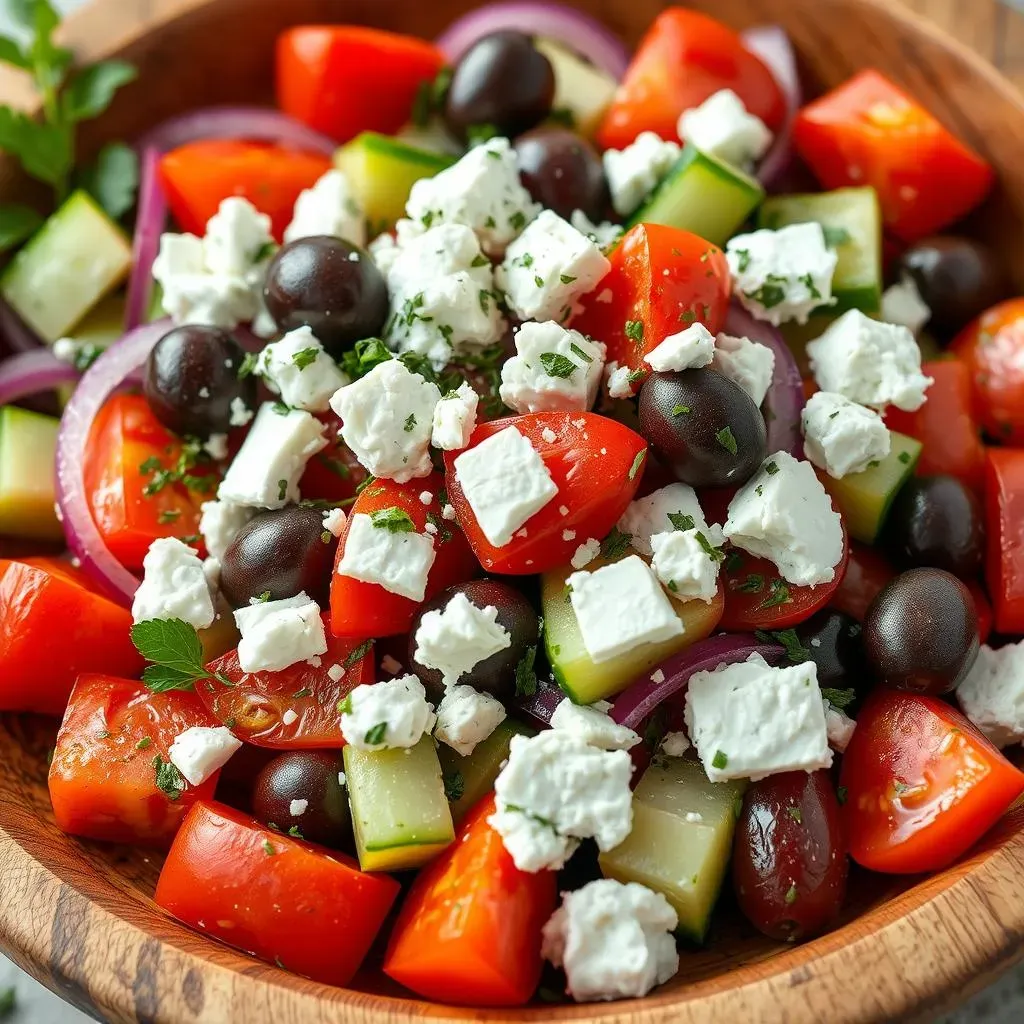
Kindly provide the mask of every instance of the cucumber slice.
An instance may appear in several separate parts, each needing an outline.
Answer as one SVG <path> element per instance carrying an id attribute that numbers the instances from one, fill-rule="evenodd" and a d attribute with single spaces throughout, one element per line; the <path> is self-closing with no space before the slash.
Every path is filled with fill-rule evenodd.
<path id="1" fill-rule="evenodd" d="M 821 470 L 818 474 L 845 522 L 849 533 L 854 539 L 869 544 L 874 544 L 896 495 L 905 482 L 914 472 L 922 447 L 921 442 L 895 431 L 890 431 L 891 449 L 887 457 L 862 472 L 835 479 Z"/>
<path id="2" fill-rule="evenodd" d="M 712 156 L 687 145 L 671 171 L 626 225 L 626 230 L 640 222 L 661 224 L 690 231 L 716 245 L 723 245 L 740 227 L 763 200 L 766 193 L 757 180 Z"/>
<path id="3" fill-rule="evenodd" d="M 535 40 L 535 48 L 547 57 L 554 71 L 555 81 L 555 93 L 551 110 L 565 113 L 567 122 L 571 118 L 571 127 L 587 137 L 595 134 L 614 96 L 617 86 L 616 81 L 604 72 L 584 60 L 571 50 L 550 39 L 539 38 Z"/>
<path id="4" fill-rule="evenodd" d="M 881 245 L 882 231 L 880 208 L 875 190 L 869 187 L 840 189 L 831 192 L 771 197 L 765 201 L 759 213 L 759 226 L 773 230 L 793 224 L 816 221 L 837 233 L 845 232 L 849 239 L 836 244 L 838 259 L 832 290 L 837 302 L 829 311 L 830 316 L 836 316 L 854 307 L 868 313 L 876 313 L 880 307 L 883 278 Z"/>
<path id="5" fill-rule="evenodd" d="M 361 868 L 366 871 L 391 871 L 418 868 L 454 840 L 454 827 L 442 780 L 441 768 L 432 737 L 424 736 L 414 748 L 363 751 L 348 745 L 343 752 L 357 851 Z"/>
<path id="6" fill-rule="evenodd" d="M 403 216 L 412 185 L 420 179 L 434 176 L 455 162 L 453 157 L 417 148 L 391 137 L 372 132 L 364 132 L 338 150 L 334 158 L 335 165 L 345 173 L 356 197 L 362 206 L 370 226 L 371 237 L 394 226 L 395 222 Z"/>
<path id="7" fill-rule="evenodd" d="M 0 278 L 0 293 L 39 336 L 51 343 L 69 332 L 100 300 L 127 276 L 132 262 L 131 245 L 124 233 L 84 191 L 74 193 L 46 222 L 40 230 L 14 258 Z"/>
<path id="8" fill-rule="evenodd" d="M 679 915 L 678 933 L 697 944 L 703 942 L 729 864 L 735 828 L 746 780 L 712 784 L 696 759 L 659 755 L 641 778 L 633 797 L 633 831 L 619 847 L 600 855 L 599 863 L 604 876 L 623 882 L 635 881 L 663 894 Z"/>
<path id="9" fill-rule="evenodd" d="M 59 420 L 14 406 L 0 407 L 0 534 L 39 540 L 62 540 L 64 535 L 55 513 L 54 466 Z"/>

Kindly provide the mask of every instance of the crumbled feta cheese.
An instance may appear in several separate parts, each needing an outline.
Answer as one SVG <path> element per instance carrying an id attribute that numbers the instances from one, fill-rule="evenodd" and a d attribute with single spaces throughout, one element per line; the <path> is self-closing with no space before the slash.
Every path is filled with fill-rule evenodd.
<path id="1" fill-rule="evenodd" d="M 467 685 L 456 685 L 446 692 L 437 709 L 437 724 L 434 732 L 435 738 L 453 749 L 462 756 L 469 756 L 478 744 L 486 740 L 507 715 L 501 702 L 489 694 L 479 692 Z"/>
<path id="2" fill-rule="evenodd" d="M 228 501 L 216 500 L 204 502 L 201 506 L 201 515 L 199 523 L 199 530 L 210 556 L 222 562 L 226 551 L 242 528 L 248 523 L 255 514 L 255 509 Z"/>
<path id="3" fill-rule="evenodd" d="M 227 459 L 229 453 L 227 434 L 221 433 L 213 433 L 209 437 L 203 444 L 204 451 L 213 459 L 219 461 L 223 461 Z"/>
<path id="4" fill-rule="evenodd" d="M 922 297 L 913 278 L 904 274 L 901 281 L 891 286 L 883 292 L 881 302 L 881 319 L 888 323 L 907 327 L 914 335 L 918 335 L 932 317 L 932 311 Z"/>
<path id="5" fill-rule="evenodd" d="M 441 672 L 445 687 L 454 686 L 462 675 L 470 672 L 482 661 L 511 646 L 511 635 L 497 620 L 498 610 L 493 606 L 479 607 L 470 602 L 463 592 L 454 594 L 443 610 L 436 609 L 424 613 L 415 634 L 415 660 L 426 668 Z"/>
<path id="6" fill-rule="evenodd" d="M 679 757 L 684 755 L 691 745 L 684 731 L 667 732 L 662 741 L 660 748 L 660 752 L 668 756 Z"/>
<path id="7" fill-rule="evenodd" d="M 684 627 L 649 566 L 636 555 L 631 555 L 618 562 L 604 566 L 592 572 L 575 572 L 569 576 L 570 598 L 588 655 L 597 663 L 607 661 L 644 644 L 662 642 L 684 633 Z"/>
<path id="8" fill-rule="evenodd" d="M 237 647 L 239 666 L 246 673 L 279 671 L 299 662 L 324 654 L 327 650 L 325 630 L 319 607 L 304 591 L 293 597 L 274 601 L 259 602 L 234 610 L 234 619 L 242 638 Z"/>
<path id="9" fill-rule="evenodd" d="M 750 113 L 740 97 L 730 89 L 724 89 L 715 93 L 700 105 L 683 111 L 678 124 L 678 132 L 681 137 L 698 149 L 743 170 L 748 170 L 765 155 L 773 142 L 773 134 L 759 117 Z"/>
<path id="10" fill-rule="evenodd" d="M 639 134 L 633 143 L 622 150 L 608 149 L 603 155 L 604 167 L 615 211 L 622 217 L 627 217 L 635 211 L 668 173 L 679 157 L 681 150 L 676 142 L 662 140 L 655 132 L 646 131 Z"/>
<path id="11" fill-rule="evenodd" d="M 400 360 L 392 359 L 379 364 L 363 377 L 336 392 L 329 404 L 342 421 L 341 436 L 367 471 L 378 478 L 392 479 L 399 483 L 429 475 L 433 468 L 429 452 L 434 411 L 441 397 L 438 387 L 407 368 Z"/>
<path id="12" fill-rule="evenodd" d="M 516 354 L 507 360 L 501 368 L 500 396 L 504 404 L 522 414 L 547 411 L 586 411 L 593 406 L 600 383 L 606 350 L 604 344 L 595 342 L 576 331 L 564 328 L 553 320 L 542 323 L 529 322 L 522 325 L 514 334 Z"/>
<path id="13" fill-rule="evenodd" d="M 307 810 L 309 805 L 309 801 L 305 799 L 292 799 L 289 805 L 289 814 L 293 817 L 301 817 Z"/>
<path id="14" fill-rule="evenodd" d="M 615 399 L 629 399 L 634 397 L 632 377 L 632 372 L 628 366 L 619 366 L 618 361 L 610 361 L 605 368 L 606 385 L 610 398 Z"/>
<path id="15" fill-rule="evenodd" d="M 597 879 L 577 890 L 564 893 L 562 905 L 544 925 L 542 955 L 557 967 L 564 967 L 568 992 L 579 1002 L 642 997 L 677 974 L 679 958 L 673 933 L 678 924 L 678 915 L 663 895 L 635 882 L 623 883 L 610 879 Z"/>
<path id="16" fill-rule="evenodd" d="M 159 538 L 151 543 L 143 562 L 144 578 L 135 594 L 132 607 L 133 622 L 179 619 L 199 629 L 210 627 L 215 620 L 215 611 L 207 579 L 197 551 L 176 538 Z"/>
<path id="17" fill-rule="evenodd" d="M 735 237 L 728 242 L 726 255 L 734 283 L 734 293 L 753 316 L 777 326 L 791 319 L 804 324 L 815 309 L 835 303 L 830 289 L 838 258 L 836 252 L 827 247 L 821 224 L 813 222 L 791 225 L 775 231 L 764 229 Z"/>
<path id="18" fill-rule="evenodd" d="M 259 355 L 255 372 L 262 377 L 270 391 L 279 395 L 286 405 L 311 412 L 327 412 L 330 399 L 336 391 L 350 383 L 349 377 L 340 370 L 334 360 L 326 354 L 320 342 L 307 325 L 288 333 L 279 341 L 266 346 Z"/>
<path id="19" fill-rule="evenodd" d="M 287 708 L 281 716 L 282 723 L 286 725 L 290 725 L 297 721 L 299 717 L 297 713 L 291 708 Z M 314 659 L 318 661 L 320 659 Z"/>
<path id="20" fill-rule="evenodd" d="M 255 414 L 247 407 L 244 400 L 240 397 L 235 397 L 230 404 L 230 418 L 229 422 L 232 427 L 243 427 L 253 420 Z"/>
<path id="21" fill-rule="evenodd" d="M 594 242 L 603 249 L 613 246 L 623 234 L 624 230 L 621 225 L 606 221 L 599 223 L 592 222 L 583 210 L 577 209 L 572 212 L 570 219 L 571 225 Z M 602 301 L 599 296 L 597 301 Z"/>
<path id="22" fill-rule="evenodd" d="M 619 530 L 630 535 L 632 547 L 643 555 L 649 557 L 654 553 L 651 540 L 654 535 L 682 528 L 707 530 L 708 526 L 694 489 L 684 483 L 673 483 L 630 503 L 618 524 Z"/>
<path id="23" fill-rule="evenodd" d="M 203 245 L 205 266 L 210 273 L 224 275 L 243 275 L 268 255 L 266 250 L 274 245 L 270 231 L 271 221 L 269 217 L 261 213 L 246 199 L 230 196 L 221 202 L 217 212 L 207 223 Z"/>
<path id="24" fill-rule="evenodd" d="M 328 677 L 334 682 L 338 682 L 344 677 L 345 671 L 344 667 L 340 664 L 335 663 L 329 666 L 327 670 Z"/>
<path id="25" fill-rule="evenodd" d="M 379 235 L 368 244 L 368 251 L 374 263 L 386 280 L 400 250 L 396 236 L 387 231 Z"/>
<path id="26" fill-rule="evenodd" d="M 344 529 L 347 522 L 347 518 L 346 514 L 342 508 L 334 508 L 324 513 L 323 522 L 324 529 L 336 537 L 340 537 Z"/>
<path id="27" fill-rule="evenodd" d="M 812 395 L 802 411 L 801 420 L 807 458 L 815 465 L 827 471 L 832 478 L 840 479 L 849 474 L 862 472 L 873 462 L 883 459 L 889 454 L 891 446 L 890 432 L 879 414 L 836 393 L 820 391 Z"/>
<path id="28" fill-rule="evenodd" d="M 461 450 L 468 446 L 476 424 L 479 397 L 477 392 L 464 380 L 455 391 L 441 397 L 434 410 L 432 424 L 431 442 L 434 447 L 447 451 Z"/>
<path id="29" fill-rule="evenodd" d="M 327 445 L 323 424 L 308 412 L 297 410 L 279 411 L 270 403 L 263 403 L 243 444 L 227 471 L 218 489 L 218 496 L 221 500 L 254 507 L 280 508 L 299 499 L 298 483 L 310 458 Z"/>
<path id="30" fill-rule="evenodd" d="M 710 604 L 718 593 L 718 575 L 724 556 L 720 549 L 723 540 L 722 527 L 715 525 L 703 530 L 698 528 L 654 534 L 651 539 L 653 554 L 652 567 L 662 583 L 679 598 L 699 599 Z"/>
<path id="31" fill-rule="evenodd" d="M 207 583 L 212 595 L 216 593 L 220 586 L 222 566 L 219 559 L 210 556 L 203 560 L 202 564 Z"/>
<path id="32" fill-rule="evenodd" d="M 736 337 L 721 333 L 717 337 L 717 346 L 712 367 L 735 383 L 747 393 L 759 408 L 762 404 L 773 379 L 775 364 L 775 354 L 770 347 L 743 337 Z"/>
<path id="33" fill-rule="evenodd" d="M 545 464 L 528 439 L 514 427 L 510 426 L 490 436 L 474 447 L 463 452 L 454 461 L 455 475 L 480 528 L 491 545 L 501 547 L 509 543 L 518 529 L 554 498 L 558 490 Z"/>
<path id="34" fill-rule="evenodd" d="M 786 452 L 778 452 L 765 460 L 760 469 L 734 496 L 729 506 L 724 535 L 736 547 L 773 562 L 788 583 L 801 586 L 812 586 L 833 581 L 844 548 L 841 518 L 832 508 L 831 499 L 808 462 L 799 462 Z"/>
<path id="35" fill-rule="evenodd" d="M 194 726 L 176 735 L 168 750 L 168 760 L 174 765 L 189 784 L 199 786 L 208 780 L 227 763 L 231 756 L 244 745 L 225 726 L 213 727 Z"/>
<path id="36" fill-rule="evenodd" d="M 454 507 L 449 504 L 442 505 L 442 518 L 448 521 L 454 521 L 456 518 Z"/>
<path id="37" fill-rule="evenodd" d="M 580 570 L 593 561 L 599 556 L 601 548 L 601 542 L 595 538 L 590 538 L 578 546 L 571 558 L 571 566 L 575 569 Z"/>
<path id="38" fill-rule="evenodd" d="M 847 312 L 829 326 L 821 336 L 806 346 L 811 368 L 820 390 L 838 393 L 855 402 L 880 409 L 892 404 L 905 411 L 916 411 L 925 403 L 925 390 L 934 382 L 921 372 L 921 352 L 910 330 L 906 327 L 878 322 L 856 309 Z"/>
<path id="39" fill-rule="evenodd" d="M 550 719 L 550 728 L 565 731 L 582 739 L 590 745 L 606 750 L 628 750 L 640 742 L 641 738 L 636 732 L 613 721 L 608 712 L 612 706 L 604 700 L 590 705 L 578 705 L 567 697 L 556 708 Z"/>
<path id="40" fill-rule="evenodd" d="M 643 358 L 656 372 L 677 371 L 693 368 L 699 368 L 709 365 L 715 357 L 715 338 L 702 323 L 694 323 L 683 330 L 666 338 Z"/>
<path id="41" fill-rule="evenodd" d="M 685 719 L 689 734 L 711 782 L 748 778 L 755 781 L 777 773 L 800 770 L 810 771 L 831 767 L 833 756 L 828 744 L 824 707 L 817 681 L 817 669 L 813 660 L 782 669 L 769 666 L 760 655 L 754 654 L 745 662 L 719 666 L 715 670 L 698 672 L 691 677 L 686 694 Z"/>
<path id="42" fill-rule="evenodd" d="M 957 698 L 965 714 L 995 745 L 1001 748 L 1024 741 L 1024 641 L 994 649 L 983 644 L 974 664 L 956 692 Z"/>
<path id="43" fill-rule="evenodd" d="M 412 532 L 394 532 L 385 527 L 375 526 L 371 516 L 357 512 L 351 518 L 342 556 L 337 566 L 337 574 L 381 586 L 388 591 L 418 602 L 424 599 L 429 572 L 436 554 L 431 535 Z"/>
<path id="44" fill-rule="evenodd" d="M 338 170 L 331 170 L 324 174 L 312 187 L 301 192 L 295 202 L 292 221 L 285 230 L 283 238 L 285 243 L 312 236 L 332 236 L 343 239 L 358 246 L 364 246 L 366 238 L 364 214 L 345 174 Z"/>
<path id="45" fill-rule="evenodd" d="M 844 753 L 852 737 L 857 723 L 840 709 L 833 706 L 828 700 L 823 698 L 828 744 L 837 752 Z"/>
<path id="46" fill-rule="evenodd" d="M 436 719 L 432 705 L 427 701 L 425 689 L 416 676 L 411 674 L 390 680 L 357 686 L 342 702 L 341 731 L 347 743 L 358 749 L 375 750 L 390 748 L 409 748 L 415 746 L 424 735 L 433 729 Z"/>

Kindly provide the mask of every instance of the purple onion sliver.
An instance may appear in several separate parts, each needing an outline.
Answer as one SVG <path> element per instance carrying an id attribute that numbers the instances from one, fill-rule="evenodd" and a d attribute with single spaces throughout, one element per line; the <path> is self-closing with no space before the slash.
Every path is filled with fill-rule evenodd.
<path id="1" fill-rule="evenodd" d="M 159 165 L 161 151 L 153 146 L 147 146 L 140 154 L 140 181 L 138 206 L 133 243 L 133 265 L 127 291 L 124 326 L 126 331 L 131 331 L 145 320 L 152 290 L 152 268 L 158 254 L 161 235 L 165 226 L 167 210 L 166 200 L 159 178 Z"/>
<path id="2" fill-rule="evenodd" d="M 1 296 L 0 299 L 0 338 L 7 349 L 13 352 L 29 352 L 44 346 L 44 342 L 23 320 Z"/>
<path id="3" fill-rule="evenodd" d="M 519 713 L 533 725 L 542 729 L 550 728 L 550 721 L 555 710 L 566 698 L 566 694 L 555 684 L 538 684 L 538 688 L 533 695 L 516 699 L 515 705 Z"/>
<path id="4" fill-rule="evenodd" d="M 81 374 L 74 366 L 55 357 L 51 349 L 45 347 L 19 353 L 0 362 L 0 405 L 12 403 L 32 395 L 76 381 Z"/>

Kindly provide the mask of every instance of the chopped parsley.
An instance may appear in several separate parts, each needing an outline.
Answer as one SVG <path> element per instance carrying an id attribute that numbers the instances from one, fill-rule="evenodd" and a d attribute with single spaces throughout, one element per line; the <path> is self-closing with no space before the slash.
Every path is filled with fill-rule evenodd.
<path id="1" fill-rule="evenodd" d="M 770 309 L 783 303 L 786 299 L 786 289 L 787 279 L 778 275 L 769 274 L 759 289 L 743 293 L 749 298 L 758 303 L 765 309 Z"/>
<path id="2" fill-rule="evenodd" d="M 490 262 L 488 258 L 482 254 L 478 254 L 471 263 L 471 268 L 478 268 L 490 265 Z"/>
<path id="3" fill-rule="evenodd" d="M 912 456 L 908 451 L 904 451 L 898 454 L 898 460 L 905 465 L 910 463 Z"/>
<path id="4" fill-rule="evenodd" d="M 811 298 L 820 299 L 823 297 L 815 284 L 811 274 L 808 273 L 798 278 L 799 282 L 805 285 Z"/>
<path id="5" fill-rule="evenodd" d="M 724 560 L 725 554 L 723 550 L 713 545 L 702 531 L 696 531 L 696 539 L 703 550 L 713 562 L 720 562 Z"/>
<path id="6" fill-rule="evenodd" d="M 779 471 L 778 465 L 774 462 L 769 462 L 764 466 L 765 472 L 769 475 L 776 475 Z"/>
<path id="7" fill-rule="evenodd" d="M 517 211 L 509 217 L 509 224 L 512 229 L 518 231 L 522 230 L 526 225 L 526 217 L 523 211 Z"/>
<path id="8" fill-rule="evenodd" d="M 732 455 L 737 455 L 738 447 L 736 439 L 729 425 L 716 432 L 715 437 L 720 446 L 726 450 Z"/>
<path id="9" fill-rule="evenodd" d="M 646 448 L 643 448 L 635 457 L 628 473 L 628 480 L 634 480 L 644 463 L 647 452 Z"/>
<path id="10" fill-rule="evenodd" d="M 765 583 L 764 578 L 761 574 L 752 573 L 747 575 L 744 581 L 734 586 L 733 589 L 742 593 L 760 593 L 764 588 Z"/>
<path id="11" fill-rule="evenodd" d="M 152 745 L 152 739 L 148 737 L 143 737 L 135 744 L 135 749 L 140 750 L 144 750 Z"/>
<path id="12" fill-rule="evenodd" d="M 258 361 L 258 356 L 254 353 L 247 353 L 244 357 L 237 372 L 238 379 L 244 379 L 251 375 L 255 372 Z"/>
<path id="13" fill-rule="evenodd" d="M 689 414 L 691 411 L 691 407 L 681 404 L 676 404 L 672 410 L 672 416 L 677 417 L 681 415 Z"/>
<path id="14" fill-rule="evenodd" d="M 613 526 L 612 531 L 602 540 L 600 551 L 601 556 L 608 559 L 620 557 L 629 549 L 632 539 L 632 534 L 619 530 L 618 526 Z"/>
<path id="15" fill-rule="evenodd" d="M 472 148 L 482 144 L 499 135 L 499 130 L 496 125 L 489 123 L 483 123 L 469 126 L 466 130 L 466 136 L 469 147 Z"/>
<path id="16" fill-rule="evenodd" d="M 369 745 L 376 745 L 383 742 L 387 732 L 388 723 L 385 721 L 376 724 L 367 731 L 364 737 L 364 742 Z"/>
<path id="17" fill-rule="evenodd" d="M 771 582 L 768 595 L 758 608 L 766 609 L 783 605 L 791 600 L 789 589 L 786 583 L 780 579 L 776 579 Z"/>
<path id="18" fill-rule="evenodd" d="M 695 521 L 692 516 L 685 514 L 680 511 L 666 513 L 667 517 L 675 530 L 684 531 L 694 529 L 695 525 Z"/>
<path id="19" fill-rule="evenodd" d="M 792 883 L 785 895 L 784 900 L 787 905 L 791 905 L 797 901 L 798 897 L 798 892 L 796 884 Z"/>
<path id="20" fill-rule="evenodd" d="M 158 753 L 153 759 L 151 763 L 155 771 L 155 779 L 156 785 L 167 797 L 172 802 L 179 799 L 186 786 L 185 780 L 176 766 L 169 761 L 165 761 Z"/>
<path id="21" fill-rule="evenodd" d="M 395 505 L 372 513 L 370 517 L 373 527 L 385 529 L 390 533 L 416 532 L 416 527 L 408 513 Z"/>
<path id="22" fill-rule="evenodd" d="M 578 279 L 574 276 L 564 274 L 560 274 L 560 279 L 561 283 L 567 285 L 573 283 Z"/>
<path id="23" fill-rule="evenodd" d="M 844 710 L 856 701 L 856 691 L 851 688 L 841 689 L 826 687 L 821 690 L 821 694 L 823 699 L 827 700 L 832 707 L 838 710 Z"/>
<path id="24" fill-rule="evenodd" d="M 294 364 L 300 372 L 315 363 L 319 356 L 320 349 L 316 347 L 310 347 L 294 352 L 292 358 Z"/>
<path id="25" fill-rule="evenodd" d="M 276 854 L 277 850 L 270 841 L 265 839 L 262 845 L 264 853 L 268 856 L 272 856 Z"/>
<path id="26" fill-rule="evenodd" d="M 799 824 L 803 824 L 802 811 L 798 806 L 793 805 L 786 809 L 790 818 Z"/>
<path id="27" fill-rule="evenodd" d="M 534 282 L 537 288 L 543 288 L 545 283 L 543 277 L 539 275 L 534 275 Z"/>
<path id="28" fill-rule="evenodd" d="M 715 769 L 724 770 L 728 764 L 728 756 L 719 749 L 715 754 L 712 761 L 712 765 Z"/>
<path id="29" fill-rule="evenodd" d="M 415 428 L 417 420 L 415 414 L 411 413 L 406 419 L 403 428 L 405 432 L 410 432 Z"/>
<path id="30" fill-rule="evenodd" d="M 549 376 L 562 379 L 570 377 L 578 367 L 572 360 L 562 354 L 553 352 L 545 352 L 540 355 L 541 365 Z"/>
<path id="31" fill-rule="evenodd" d="M 158 523 L 164 525 L 175 522 L 180 517 L 182 513 L 180 509 L 165 509 L 160 512 L 158 516 Z"/>
<path id="32" fill-rule="evenodd" d="M 803 645 L 794 628 L 787 629 L 773 632 L 759 630 L 755 631 L 755 636 L 760 642 L 768 644 L 780 644 L 785 650 L 788 660 L 795 665 L 808 661 L 811 657 L 810 649 Z"/>
<path id="33" fill-rule="evenodd" d="M 575 343 L 570 343 L 570 349 L 573 353 L 575 355 L 586 363 L 593 363 L 593 358 L 586 353 L 582 348 Z"/>
<path id="34" fill-rule="evenodd" d="M 443 781 L 445 796 L 450 803 L 459 800 L 463 795 L 465 787 L 465 782 L 462 773 L 457 770 L 452 770 L 443 774 Z"/>
<path id="35" fill-rule="evenodd" d="M 515 693 L 517 697 L 526 697 L 534 695 L 537 690 L 538 681 L 534 667 L 537 651 L 536 645 L 530 645 L 516 666 L 515 675 Z"/>
<path id="36" fill-rule="evenodd" d="M 737 249 L 732 251 L 738 256 L 737 266 L 738 272 L 743 273 L 748 269 L 751 262 L 751 255 L 749 249 Z"/>
<path id="37" fill-rule="evenodd" d="M 288 481 L 283 478 L 278 480 L 278 500 L 283 501 L 286 499 L 288 487 Z"/>
<path id="38" fill-rule="evenodd" d="M 643 322 L 639 320 L 626 320 L 624 328 L 625 335 L 639 345 L 643 342 L 644 328 Z"/>

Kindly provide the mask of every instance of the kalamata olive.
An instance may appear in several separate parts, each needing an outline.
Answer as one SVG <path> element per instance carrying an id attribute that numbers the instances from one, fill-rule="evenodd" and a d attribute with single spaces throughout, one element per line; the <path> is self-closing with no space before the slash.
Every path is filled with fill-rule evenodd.
<path id="1" fill-rule="evenodd" d="M 515 696 L 517 666 L 539 642 L 539 621 L 533 606 L 518 590 L 505 583 L 488 579 L 480 579 L 457 585 L 447 590 L 423 606 L 413 623 L 409 637 L 408 661 L 411 669 L 420 678 L 432 699 L 438 700 L 445 694 L 441 671 L 423 666 L 416 658 L 416 634 L 425 616 L 432 612 L 443 611 L 454 596 L 461 593 L 472 604 L 481 609 L 491 606 L 497 609 L 496 622 L 510 634 L 510 646 L 484 659 L 458 678 L 458 682 L 492 694 L 507 703 Z"/>
<path id="2" fill-rule="evenodd" d="M 225 552 L 221 569 L 221 590 L 233 607 L 244 607 L 253 599 L 269 592 L 270 600 L 287 599 L 303 591 L 326 608 L 337 538 L 324 530 L 322 510 L 299 505 L 261 512 L 242 528 Z"/>
<path id="3" fill-rule="evenodd" d="M 936 236 L 921 240 L 906 250 L 897 263 L 898 275 L 906 274 L 913 280 L 921 296 L 933 313 L 927 325 L 928 330 L 946 340 L 977 316 L 1010 294 L 1009 280 L 1003 265 L 989 248 L 976 240 L 957 236 Z"/>
<path id="4" fill-rule="evenodd" d="M 672 467 L 680 480 L 694 487 L 738 487 L 753 475 L 767 455 L 766 427 L 761 413 L 748 394 L 730 379 L 711 369 L 692 369 L 674 373 L 655 373 L 648 378 L 641 389 L 639 403 L 640 431 Z"/>
<path id="5" fill-rule="evenodd" d="M 848 867 L 847 848 L 840 820 L 840 806 L 828 771 L 792 772 L 772 776 L 752 784 L 745 795 L 734 841 L 733 880 L 739 906 L 747 918 L 763 933 L 777 940 L 793 942 L 809 938 L 827 929 L 837 918 L 845 896 Z"/>
<path id="6" fill-rule="evenodd" d="M 935 568 L 916 568 L 904 572 L 889 582 L 872 602 L 863 625 L 863 640 L 869 665 L 877 677 L 887 685 L 920 693 L 939 694 L 954 688 L 968 672 L 978 654 L 979 638 L 976 610 L 972 596 L 964 584 L 950 573 Z"/>
<path id="7" fill-rule="evenodd" d="M 540 124 L 550 113 L 555 91 L 554 71 L 548 58 L 535 48 L 530 37 L 520 32 L 508 30 L 493 33 L 480 39 L 467 51 L 454 68 L 444 107 L 444 119 L 451 133 L 465 141 L 474 127 L 485 128 L 499 135 L 514 137 Z"/>
<path id="8" fill-rule="evenodd" d="M 943 569 L 965 580 L 976 578 L 981 568 L 985 549 L 985 532 L 983 511 L 977 497 L 959 480 L 947 474 L 912 478 L 900 490 L 889 513 L 883 535 L 883 545 L 899 568 L 926 566 Z"/>
<path id="9" fill-rule="evenodd" d="M 156 343 L 147 360 L 143 389 L 154 415 L 162 424 L 175 433 L 205 439 L 215 433 L 227 433 L 231 428 L 232 402 L 240 398 L 249 409 L 256 405 L 256 379 L 251 377 L 238 378 L 246 353 L 232 336 L 220 328 L 198 325 L 186 325 L 172 329 Z"/>
<path id="10" fill-rule="evenodd" d="M 266 306 L 280 330 L 287 332 L 302 326 L 309 326 L 328 352 L 336 358 L 357 341 L 379 335 L 388 316 L 388 294 L 383 276 L 365 251 L 339 238 L 327 236 L 314 236 L 297 240 L 281 247 L 269 265 L 264 291 Z"/>
<path id="11" fill-rule="evenodd" d="M 340 751 L 310 750 L 295 750 L 279 754 L 256 775 L 252 793 L 252 808 L 254 816 L 267 824 L 272 824 L 285 833 L 292 832 L 312 842 L 340 849 L 351 849 L 353 845 L 351 820 L 346 790 L 339 780 L 339 772 L 343 772 L 343 762 Z"/>
<path id="12" fill-rule="evenodd" d="M 604 221 L 609 200 L 609 192 L 600 156 L 588 141 L 573 131 L 557 128 L 540 128 L 522 135 L 516 142 L 515 146 L 522 183 L 536 201 L 568 220 L 575 209 L 580 209 L 593 221 Z"/>
<path id="13" fill-rule="evenodd" d="M 823 689 L 854 690 L 855 700 L 843 707 L 848 714 L 853 713 L 857 702 L 868 694 L 872 681 L 863 650 L 862 626 L 849 614 L 827 607 L 794 628 L 808 659 L 816 664 L 818 684 Z"/>

